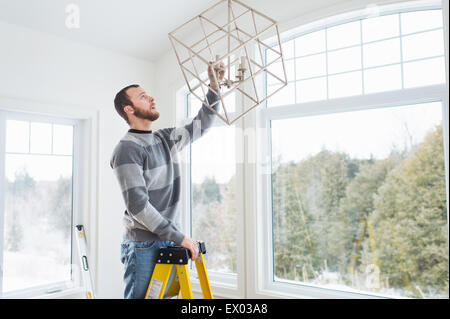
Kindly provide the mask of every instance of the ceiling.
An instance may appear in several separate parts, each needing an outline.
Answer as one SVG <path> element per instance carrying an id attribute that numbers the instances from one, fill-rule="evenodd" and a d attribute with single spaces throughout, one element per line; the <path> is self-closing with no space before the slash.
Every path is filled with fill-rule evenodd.
<path id="1" fill-rule="evenodd" d="M 85 43 L 149 61 L 153 61 L 166 53 L 170 48 L 170 43 L 167 34 L 174 29 L 220 0 L 44 0 L 0 0 L 0 20 L 8 23 L 26 27 L 66 38 L 70 40 Z M 286 21 L 319 8 L 341 2 L 342 0 L 242 0 L 240 1 L 278 21 Z M 79 28 L 67 28 L 66 21 L 74 11 L 65 12 L 69 4 L 75 4 L 79 10 Z"/>

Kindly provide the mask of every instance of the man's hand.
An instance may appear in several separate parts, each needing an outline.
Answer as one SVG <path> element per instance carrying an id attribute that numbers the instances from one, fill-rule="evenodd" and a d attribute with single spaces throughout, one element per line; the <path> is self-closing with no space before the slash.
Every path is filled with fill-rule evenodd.
<path id="1" fill-rule="evenodd" d="M 199 252 L 198 243 L 197 241 L 187 237 L 185 237 L 181 243 L 181 246 L 189 250 L 190 251 L 192 260 L 194 261 L 197 259 Z"/>
<path id="2" fill-rule="evenodd" d="M 212 64 L 213 62 L 210 61 L 209 64 L 210 64 L 208 67 L 208 74 L 211 88 L 216 91 L 218 90 L 218 85 L 215 81 L 213 73 L 214 71 Z M 221 81 L 223 80 L 225 73 L 225 68 L 223 63 L 221 61 L 220 66 L 221 70 L 219 73 L 219 79 L 217 80 Z"/>

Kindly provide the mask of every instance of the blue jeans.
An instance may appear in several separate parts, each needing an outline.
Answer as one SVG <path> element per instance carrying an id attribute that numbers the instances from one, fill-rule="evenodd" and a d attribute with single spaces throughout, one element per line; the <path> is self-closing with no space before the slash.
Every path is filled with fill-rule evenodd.
<path id="1" fill-rule="evenodd" d="M 121 261 L 124 266 L 124 274 L 123 278 L 125 283 L 124 296 L 125 299 L 144 299 L 154 268 L 159 248 L 171 246 L 175 246 L 174 241 L 132 241 L 124 238 L 121 247 Z M 169 286 L 174 274 L 173 270 L 165 290 L 169 287 Z"/>

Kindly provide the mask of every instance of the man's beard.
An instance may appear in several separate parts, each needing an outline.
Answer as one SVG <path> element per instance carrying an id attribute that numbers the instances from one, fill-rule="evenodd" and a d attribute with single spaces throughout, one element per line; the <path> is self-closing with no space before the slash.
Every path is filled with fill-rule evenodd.
<path id="1" fill-rule="evenodd" d="M 144 119 L 152 121 L 154 121 L 158 119 L 160 115 L 160 113 L 156 111 L 141 110 L 135 107 L 134 110 L 134 114 L 137 118 Z"/>

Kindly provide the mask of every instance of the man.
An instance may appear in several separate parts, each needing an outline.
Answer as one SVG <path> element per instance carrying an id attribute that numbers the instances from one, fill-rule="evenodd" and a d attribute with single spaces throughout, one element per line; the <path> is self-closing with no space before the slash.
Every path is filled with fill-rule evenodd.
<path id="1" fill-rule="evenodd" d="M 152 275 L 158 250 L 163 247 L 178 245 L 186 248 L 191 252 L 192 260 L 196 259 L 198 255 L 198 242 L 184 235 L 173 222 L 178 215 L 181 186 L 179 165 L 176 163 L 175 154 L 186 145 L 205 133 L 212 124 L 215 117 L 213 112 L 203 105 L 198 114 L 191 123 L 181 128 L 165 128 L 152 133 L 151 126 L 159 117 L 154 98 L 147 95 L 144 89 L 137 85 L 130 85 L 118 92 L 114 101 L 117 112 L 129 124 L 130 129 L 114 149 L 110 163 L 120 185 L 126 208 L 124 216 L 125 233 L 121 248 L 121 261 L 124 265 L 125 298 L 144 298 Z M 211 88 L 218 92 L 218 86 L 214 80 L 212 65 L 207 68 Z M 206 96 L 210 104 L 218 100 L 218 96 L 210 89 Z M 218 76 L 221 81 L 225 75 L 222 70 Z M 217 111 L 219 102 L 212 107 Z M 189 134 L 188 138 L 184 138 L 182 133 Z"/>

